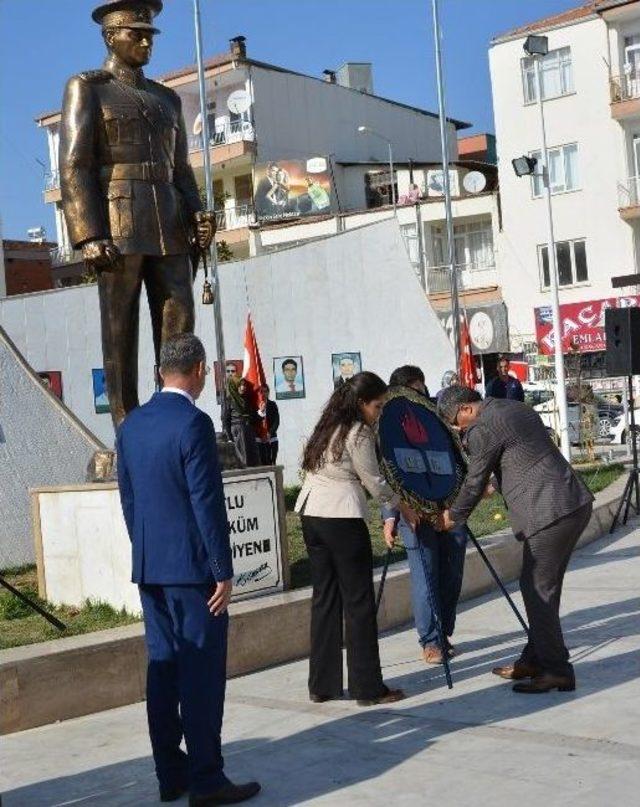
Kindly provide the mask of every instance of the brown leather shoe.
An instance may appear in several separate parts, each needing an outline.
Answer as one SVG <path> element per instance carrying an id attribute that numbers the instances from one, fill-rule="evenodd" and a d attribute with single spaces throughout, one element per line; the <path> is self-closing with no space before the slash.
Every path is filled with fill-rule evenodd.
<path id="1" fill-rule="evenodd" d="M 425 663 L 436 665 L 443 663 L 443 655 L 439 646 L 435 644 L 427 644 L 422 651 L 422 655 Z"/>
<path id="2" fill-rule="evenodd" d="M 545 693 L 555 689 L 561 692 L 569 692 L 575 690 L 575 677 L 572 675 L 555 675 L 551 673 L 540 673 L 527 682 L 516 683 L 513 687 L 513 691 L 518 693 L 527 694 L 536 694 Z"/>
<path id="3" fill-rule="evenodd" d="M 398 689 L 390 689 L 385 686 L 385 692 L 377 698 L 369 699 L 357 699 L 357 705 L 360 706 L 365 707 L 377 705 L 381 705 L 394 703 L 404 699 L 406 696 L 402 690 Z"/>
<path id="4" fill-rule="evenodd" d="M 492 671 L 493 674 L 505 679 L 512 680 L 521 680 L 527 678 L 532 678 L 541 673 L 540 669 L 522 662 L 517 661 L 513 664 L 495 667 Z"/>

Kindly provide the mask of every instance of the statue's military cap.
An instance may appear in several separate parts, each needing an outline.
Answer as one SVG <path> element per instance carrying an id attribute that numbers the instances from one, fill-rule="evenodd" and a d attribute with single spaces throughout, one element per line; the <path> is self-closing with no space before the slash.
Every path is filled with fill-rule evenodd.
<path id="1" fill-rule="evenodd" d="M 154 17 L 161 12 L 163 5 L 162 0 L 112 0 L 99 6 L 92 12 L 92 20 L 102 25 L 103 29 L 114 28 L 128 28 L 148 30 L 154 33 L 160 33 L 159 29 L 155 28 L 153 24 Z"/>

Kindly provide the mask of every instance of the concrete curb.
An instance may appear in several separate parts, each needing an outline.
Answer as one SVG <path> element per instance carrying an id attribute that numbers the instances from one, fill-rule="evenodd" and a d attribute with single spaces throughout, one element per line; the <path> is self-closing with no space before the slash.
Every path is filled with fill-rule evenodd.
<path id="1" fill-rule="evenodd" d="M 146 653 L 142 623 L 129 626 L 12 649 L 0 651 L 0 735 L 141 701 L 145 698 Z M 230 676 L 241 675 L 308 655 L 310 588 L 234 603 L 231 608 L 228 672 Z M 406 625 L 412 621 L 409 577 L 406 562 L 394 565 L 388 574 L 379 615 L 380 630 L 384 631 Z M 520 573 L 522 545 L 514 540 L 510 531 L 506 530 L 482 539 L 483 548 L 504 582 L 516 580 Z M 592 518 L 578 546 L 592 542 L 607 532 L 627 480 L 624 476 L 597 495 Z M 494 589 L 495 584 L 476 550 L 472 547 L 467 554 L 461 600 L 468 600 Z"/>

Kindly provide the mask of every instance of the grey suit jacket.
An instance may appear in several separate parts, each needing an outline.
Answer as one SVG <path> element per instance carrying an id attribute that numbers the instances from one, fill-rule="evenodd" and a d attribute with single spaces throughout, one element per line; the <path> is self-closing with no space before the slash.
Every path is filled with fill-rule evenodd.
<path id="1" fill-rule="evenodd" d="M 593 496 L 562 455 L 550 438 L 538 414 L 526 404 L 508 399 L 487 399 L 482 403 L 477 421 L 467 432 L 467 449 L 469 453 L 469 465 L 467 477 L 450 511 L 451 516 L 456 523 L 464 522 L 480 500 L 492 473 L 497 477 L 515 535 L 520 540 L 530 537 L 561 518 L 572 513 L 593 500 Z"/>

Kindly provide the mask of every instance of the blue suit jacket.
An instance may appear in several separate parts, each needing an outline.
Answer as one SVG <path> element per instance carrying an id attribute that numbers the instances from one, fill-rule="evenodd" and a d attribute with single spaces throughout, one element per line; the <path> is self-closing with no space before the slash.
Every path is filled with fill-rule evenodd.
<path id="1" fill-rule="evenodd" d="M 155 393 L 148 403 L 132 411 L 120 427 L 117 438 L 118 476 L 123 514 L 132 543 L 133 583 L 176 585 L 199 584 L 233 578 L 229 530 L 217 453 L 215 430 L 210 418 L 179 393 Z"/>

